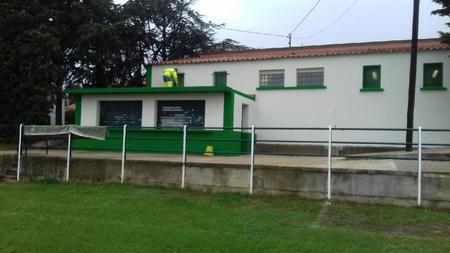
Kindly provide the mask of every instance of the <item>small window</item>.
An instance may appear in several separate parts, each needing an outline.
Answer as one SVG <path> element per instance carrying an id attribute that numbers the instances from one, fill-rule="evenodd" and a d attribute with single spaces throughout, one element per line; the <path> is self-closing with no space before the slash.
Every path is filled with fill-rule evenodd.
<path id="1" fill-rule="evenodd" d="M 426 63 L 428 64 L 424 64 L 424 77 L 423 84 L 424 88 L 428 87 L 437 88 L 443 87 L 443 64 L 441 63 Z"/>
<path id="2" fill-rule="evenodd" d="M 363 89 L 372 90 L 370 89 L 377 90 L 381 90 L 381 67 L 380 65 L 377 65 L 373 66 L 364 66 L 363 69 Z"/>
<path id="3" fill-rule="evenodd" d="M 323 86 L 324 84 L 324 68 L 306 68 L 304 69 L 297 69 L 297 84 L 298 86 L 309 85 L 316 85 Z"/>
<path id="4" fill-rule="evenodd" d="M 178 83 L 177 87 L 184 87 L 185 74 L 183 73 L 177 73 Z"/>
<path id="5" fill-rule="evenodd" d="M 100 101 L 99 124 L 101 126 L 123 126 L 125 123 L 129 126 L 141 126 L 142 114 L 142 101 Z"/>
<path id="6" fill-rule="evenodd" d="M 213 74 L 214 82 L 214 86 L 227 86 L 227 77 L 228 73 L 226 71 L 222 71 L 220 72 L 214 72 Z"/>
<path id="7" fill-rule="evenodd" d="M 260 86 L 284 86 L 284 70 L 262 70 L 264 71 L 260 71 Z"/>

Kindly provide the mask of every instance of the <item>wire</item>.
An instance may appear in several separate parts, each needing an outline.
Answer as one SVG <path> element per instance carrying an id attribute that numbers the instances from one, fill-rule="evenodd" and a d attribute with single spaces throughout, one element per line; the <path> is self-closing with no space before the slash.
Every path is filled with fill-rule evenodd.
<path id="1" fill-rule="evenodd" d="M 282 35 L 276 34 L 267 33 L 252 31 L 245 30 L 239 29 L 229 28 L 223 27 L 219 29 L 226 30 L 240 32 L 253 34 L 269 36 L 277 37 L 281 37 L 286 38 L 286 35 Z"/>
<path id="2" fill-rule="evenodd" d="M 289 34 L 288 36 L 292 35 L 298 28 L 307 18 L 312 12 L 320 2 L 322 0 L 318 0 L 315 4 L 305 16 Z"/>
<path id="3" fill-rule="evenodd" d="M 341 15 L 330 24 L 323 29 L 318 32 L 311 35 L 309 35 L 304 37 L 296 38 L 292 38 L 298 40 L 310 38 L 315 36 L 327 30 L 331 27 L 347 14 L 356 4 L 359 0 L 355 0 Z"/>

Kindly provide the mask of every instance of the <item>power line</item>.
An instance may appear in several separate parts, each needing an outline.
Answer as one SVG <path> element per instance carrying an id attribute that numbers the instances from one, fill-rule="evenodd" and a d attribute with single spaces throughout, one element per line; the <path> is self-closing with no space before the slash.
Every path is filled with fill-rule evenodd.
<path id="1" fill-rule="evenodd" d="M 238 29 L 222 27 L 219 29 L 226 30 L 239 32 L 246 33 L 260 35 L 270 36 L 277 37 L 281 37 L 286 38 L 286 35 L 282 35 L 276 34 L 266 33 L 253 31 Z"/>
<path id="2" fill-rule="evenodd" d="M 310 38 L 315 36 L 327 30 L 331 27 L 347 14 L 356 4 L 359 0 L 355 0 L 342 14 L 331 23 L 323 29 L 318 32 L 314 33 L 314 34 L 303 37 L 297 38 L 292 38 L 298 40 Z"/>
<path id="3" fill-rule="evenodd" d="M 322 0 L 318 0 L 315 4 L 305 16 L 295 27 L 289 34 L 290 35 L 292 35 L 298 28 L 307 18 L 312 12 L 320 2 Z"/>
<path id="4" fill-rule="evenodd" d="M 276 37 L 287 38 L 289 39 L 289 48 L 291 45 L 291 39 L 300 40 L 301 40 L 313 37 L 329 29 L 330 28 L 346 15 L 356 4 L 359 0 L 355 0 L 346 10 L 331 23 L 323 29 L 318 32 L 315 33 L 304 37 L 292 37 L 292 33 L 302 24 L 315 8 L 319 3 L 322 0 L 318 0 L 316 3 L 310 10 L 307 14 L 299 23 L 293 30 L 290 34 L 286 35 L 267 33 L 262 32 L 254 31 L 239 29 L 232 28 L 222 27 L 219 29 L 252 34 Z"/>
<path id="5" fill-rule="evenodd" d="M 288 44 L 290 48 L 292 44 L 292 35 L 298 28 L 307 18 L 312 12 L 320 2 L 322 0 L 318 0 L 316 3 L 305 16 L 297 25 L 287 36 L 288 40 Z"/>

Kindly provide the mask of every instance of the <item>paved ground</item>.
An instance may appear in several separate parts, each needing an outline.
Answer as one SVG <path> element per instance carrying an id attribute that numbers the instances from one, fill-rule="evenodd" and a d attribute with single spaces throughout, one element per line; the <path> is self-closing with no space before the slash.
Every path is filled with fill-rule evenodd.
<path id="1" fill-rule="evenodd" d="M 417 171 L 417 161 L 410 161 L 390 159 L 368 159 L 346 158 L 333 158 L 332 163 L 332 168 L 339 169 L 395 171 Z M 327 157 L 282 156 L 262 155 L 255 155 L 255 165 L 279 166 L 290 167 L 323 168 L 327 168 Z M 225 164 L 229 164 L 250 165 L 250 156 L 247 155 L 226 157 L 220 156 L 207 157 L 199 155 L 188 155 L 187 162 L 202 163 Z M 127 160 L 156 161 L 164 161 L 177 162 L 181 161 L 181 154 L 160 154 L 138 153 L 127 153 Z M 102 159 L 114 159 L 121 160 L 121 152 L 104 152 L 82 151 L 73 151 L 72 157 L 77 158 Z M 422 161 L 422 167 L 424 172 L 441 173 L 450 173 L 450 162 L 434 161 Z M 67 154 L 65 150 L 50 150 L 48 156 L 55 157 L 66 157 Z M 27 154 L 32 155 L 46 156 L 45 150 L 29 150 Z M 0 151 L 0 154 L 15 154 L 15 151 Z"/>

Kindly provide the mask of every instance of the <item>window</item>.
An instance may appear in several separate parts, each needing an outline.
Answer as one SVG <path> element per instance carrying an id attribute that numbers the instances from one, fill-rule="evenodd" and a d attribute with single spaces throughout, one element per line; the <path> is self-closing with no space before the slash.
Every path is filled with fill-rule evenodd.
<path id="1" fill-rule="evenodd" d="M 219 72 L 214 72 L 213 74 L 214 82 L 214 86 L 226 86 L 227 84 L 227 77 L 228 73 L 226 71 L 223 71 Z"/>
<path id="2" fill-rule="evenodd" d="M 284 70 L 264 70 L 260 71 L 260 86 L 283 86 L 284 84 Z"/>
<path id="3" fill-rule="evenodd" d="M 177 87 L 184 87 L 185 74 L 183 73 L 177 73 L 178 83 Z"/>
<path id="4" fill-rule="evenodd" d="M 322 86 L 324 85 L 324 68 L 306 68 L 304 69 L 297 69 L 297 86 L 317 85 Z"/>
<path id="5" fill-rule="evenodd" d="M 99 126 L 123 126 L 125 123 L 129 126 L 141 126 L 142 114 L 142 101 L 100 101 Z"/>
<path id="6" fill-rule="evenodd" d="M 205 117 L 205 100 L 178 100 L 176 101 L 158 101 L 157 122 L 157 127 L 176 127 L 181 128 L 185 125 L 192 127 L 204 127 Z"/>
<path id="7" fill-rule="evenodd" d="M 441 89 L 445 89 L 443 86 L 443 64 L 441 63 L 426 63 L 428 64 L 424 64 L 424 70 L 423 90 L 431 89 L 432 90 Z"/>
<path id="8" fill-rule="evenodd" d="M 382 91 L 381 84 L 381 66 L 379 65 L 374 65 L 370 66 L 364 66 L 363 69 L 363 86 L 361 90 L 362 91 Z"/>

